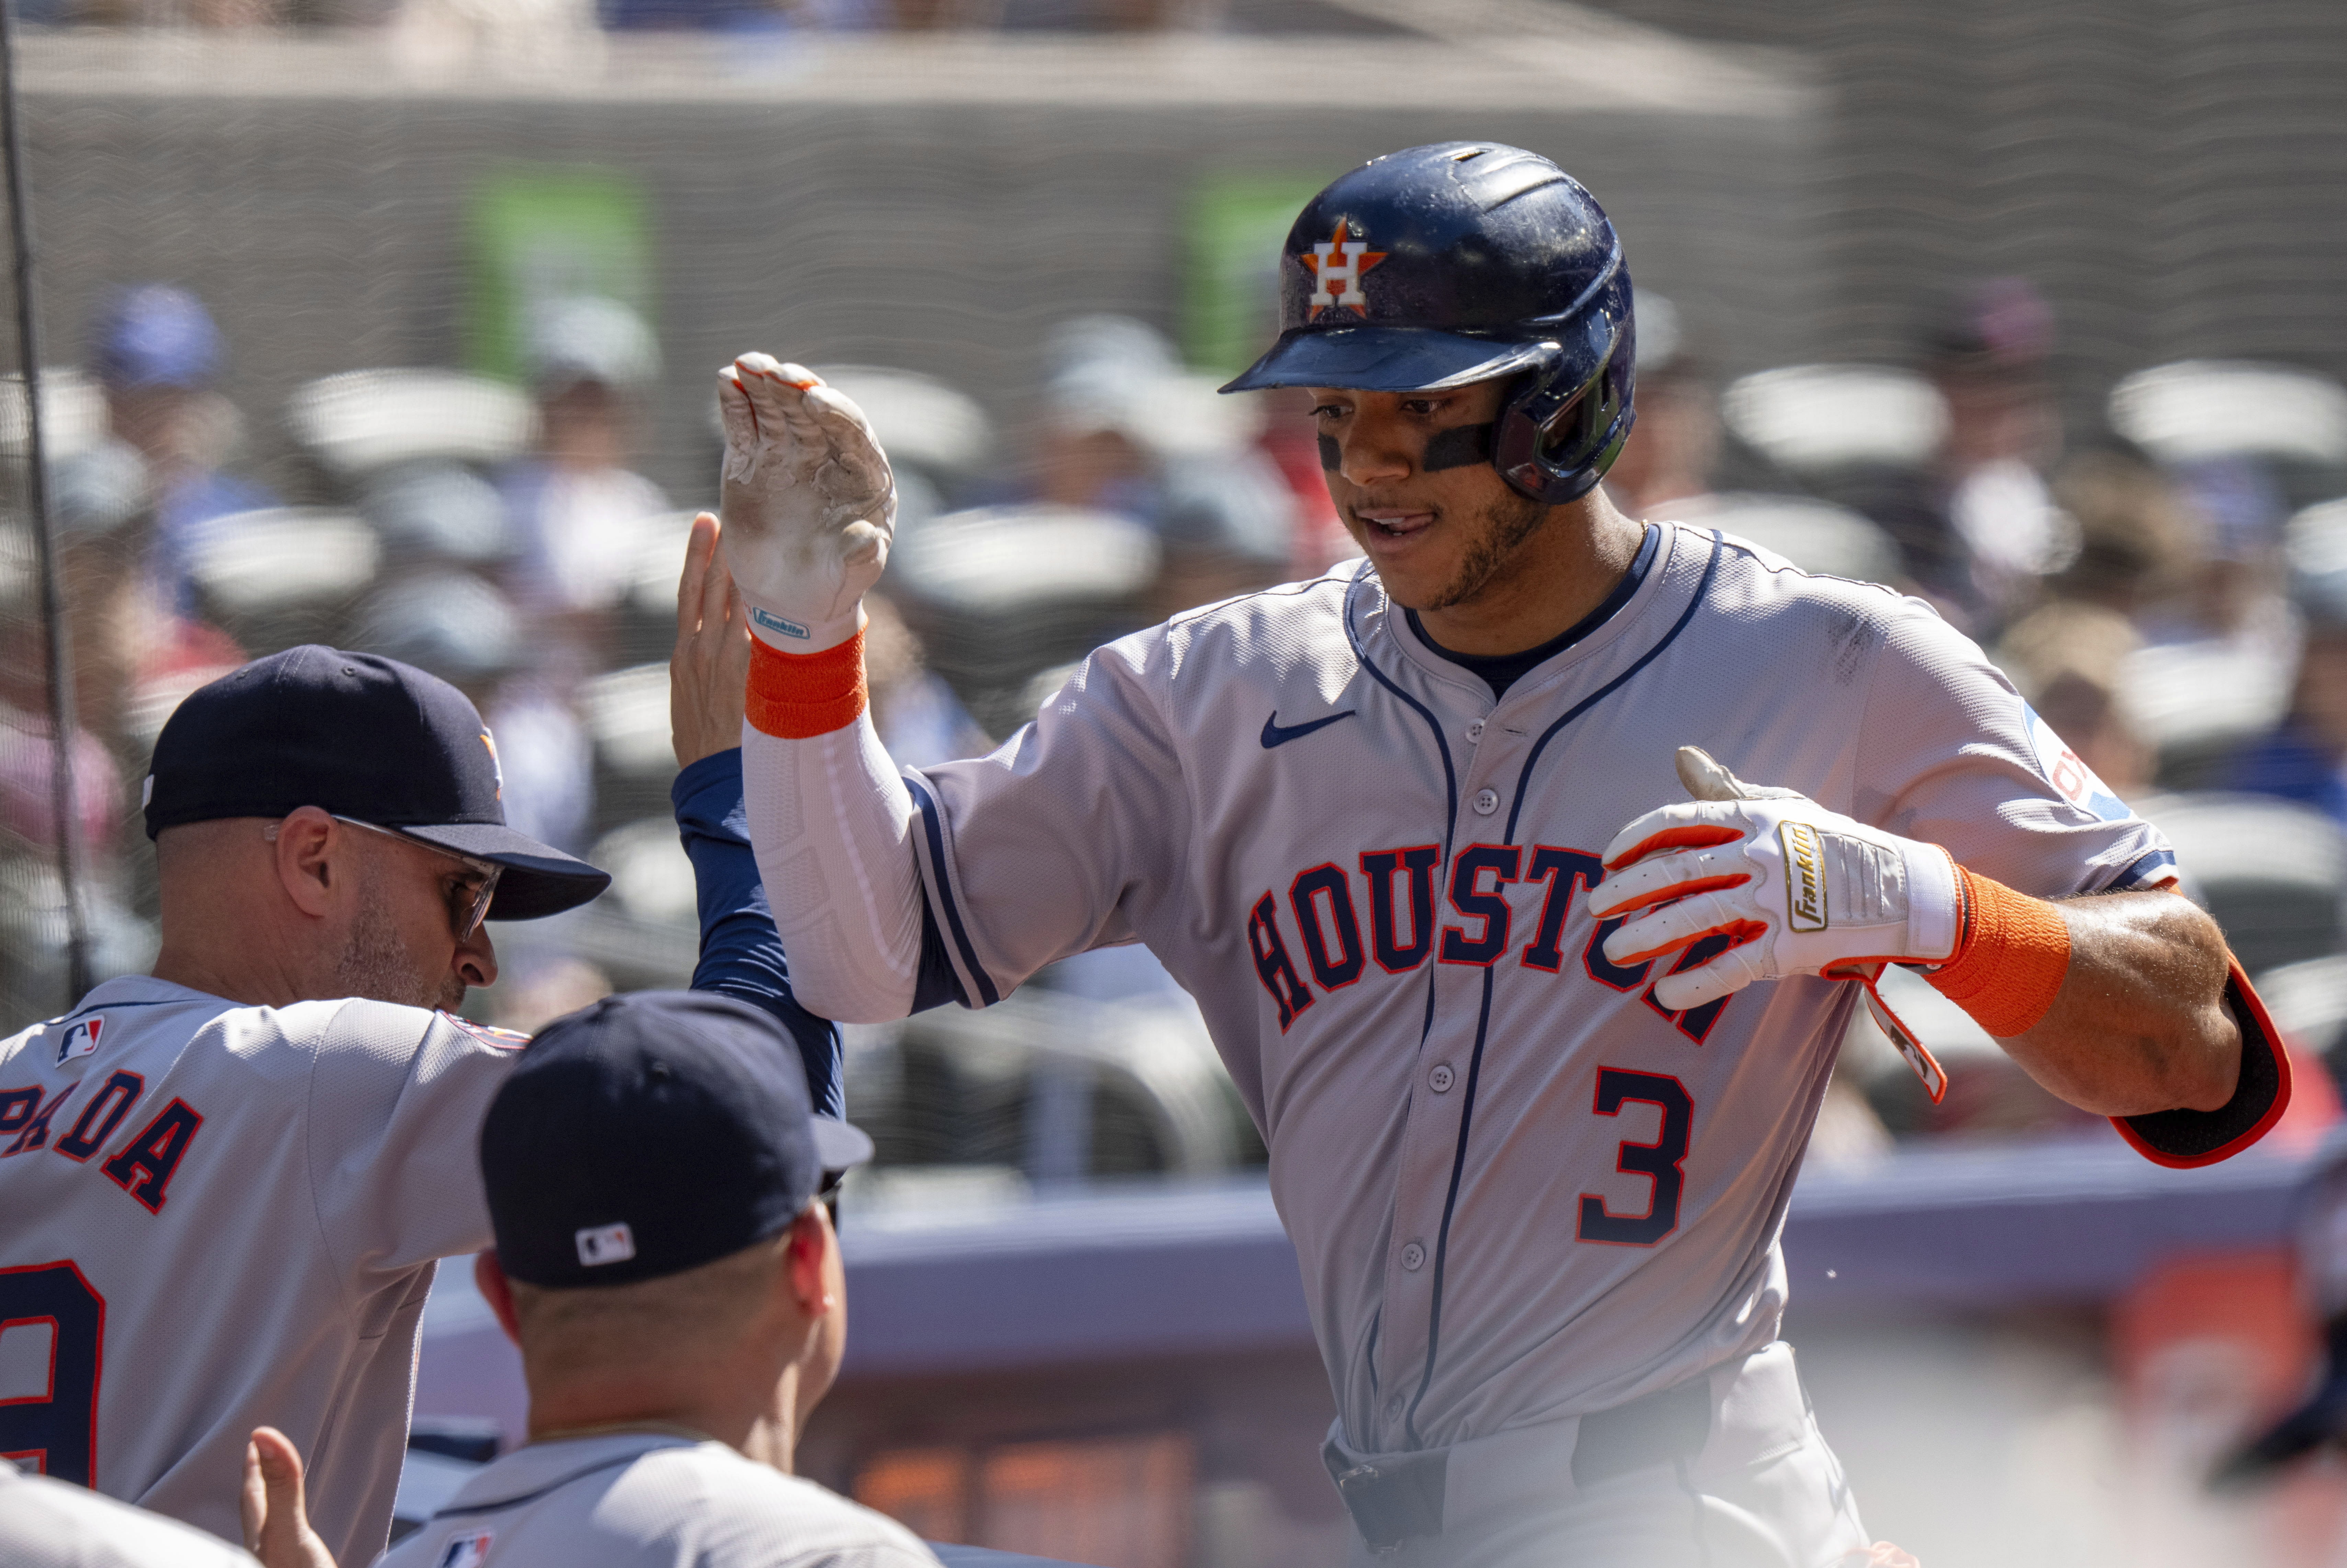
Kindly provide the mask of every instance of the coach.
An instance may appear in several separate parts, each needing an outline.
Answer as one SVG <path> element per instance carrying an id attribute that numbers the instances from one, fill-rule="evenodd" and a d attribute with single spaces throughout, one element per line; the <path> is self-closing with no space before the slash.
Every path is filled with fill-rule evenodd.
<path id="1" fill-rule="evenodd" d="M 318 1529 L 343 1561 L 369 1562 L 384 1546 L 405 1446 L 418 1322 L 438 1259 L 486 1247 L 491 1229 L 472 1154 L 477 1128 L 522 1040 L 452 1016 L 470 988 L 494 982 L 497 965 L 484 919 L 537 919 L 586 903 L 608 885 L 605 874 L 505 826 L 496 743 L 469 702 L 445 682 L 388 659 L 309 645 L 252 662 L 188 697 L 158 740 L 145 807 L 160 876 L 162 948 L 152 975 L 106 981 L 70 1011 L 0 1044 L 0 1321 L 46 1318 L 54 1338 L 48 1397 L 0 1405 L 0 1452 L 34 1455 L 43 1471 L 237 1539 L 237 1491 L 249 1433 L 263 1423 L 284 1430 L 312 1460 Z M 828 1063 L 835 1035 L 774 990 L 780 953 L 743 954 L 746 990 Z M 703 578 L 723 593 L 708 527 L 697 533 L 681 600 L 680 660 L 700 636 Z M 733 989 L 726 970 L 695 977 L 705 988 Z"/>

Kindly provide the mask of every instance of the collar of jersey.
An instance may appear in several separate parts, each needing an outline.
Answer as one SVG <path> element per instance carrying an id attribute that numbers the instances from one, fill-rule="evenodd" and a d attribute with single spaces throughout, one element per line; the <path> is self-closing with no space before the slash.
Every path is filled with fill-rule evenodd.
<path id="1" fill-rule="evenodd" d="M 241 1005 L 218 996 L 149 976 L 129 975 L 105 980 L 87 993 L 72 1010 L 50 1021 L 60 1022 L 110 1007 L 179 1002 L 209 1003 L 226 1009 Z"/>
<path id="2" fill-rule="evenodd" d="M 477 1512 L 521 1503 L 571 1479 L 583 1479 L 589 1473 L 609 1473 L 615 1464 L 661 1449 L 701 1447 L 692 1440 L 665 1432 L 623 1432 L 528 1444 L 496 1460 L 466 1482 L 440 1512 L 445 1514 Z"/>
<path id="3" fill-rule="evenodd" d="M 1604 622 L 1516 681 L 1499 702 L 1492 702 L 1489 686 L 1477 675 L 1436 651 L 1409 625 L 1409 620 L 1385 596 L 1371 565 L 1364 559 L 1355 582 L 1375 595 L 1372 608 L 1376 620 L 1414 668 L 1430 680 L 1469 691 L 1486 710 L 1496 710 L 1528 693 L 1544 691 L 1568 668 L 1606 653 L 1642 617 L 1645 610 L 1665 588 L 1685 528 L 1675 523 L 1649 523 L 1661 533 L 1655 555 L 1632 598 Z M 1368 615 L 1363 616 L 1362 631 L 1368 631 Z"/>

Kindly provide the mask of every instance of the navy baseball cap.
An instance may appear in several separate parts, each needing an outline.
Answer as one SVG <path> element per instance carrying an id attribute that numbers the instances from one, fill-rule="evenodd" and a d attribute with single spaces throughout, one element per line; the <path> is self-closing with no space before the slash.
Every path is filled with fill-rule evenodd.
<path id="1" fill-rule="evenodd" d="M 714 1261 L 782 1233 L 818 1194 L 825 1171 L 845 1170 L 871 1157 L 871 1140 L 846 1122 L 814 1116 L 795 1043 L 774 1018 L 751 1004 L 702 990 L 616 994 L 555 1020 L 535 1036 L 489 1106 L 479 1134 L 479 1160 L 500 1266 L 510 1278 L 554 1289 L 625 1284 L 672 1275 Z"/>
<path id="2" fill-rule="evenodd" d="M 282 817 L 307 804 L 504 867 L 487 917 L 513 921 L 548 917 L 589 901 L 610 885 L 609 874 L 505 825 L 501 774 L 493 737 L 469 699 L 440 678 L 385 657 L 304 644 L 251 662 L 190 693 L 169 717 L 156 743 L 143 804 L 148 835 L 179 825 L 231 817 Z"/>

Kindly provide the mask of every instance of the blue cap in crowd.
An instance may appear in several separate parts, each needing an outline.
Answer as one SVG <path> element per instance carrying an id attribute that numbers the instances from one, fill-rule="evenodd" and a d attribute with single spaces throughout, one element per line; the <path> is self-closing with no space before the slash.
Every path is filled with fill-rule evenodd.
<path id="1" fill-rule="evenodd" d="M 148 836 L 181 824 L 242 816 L 278 818 L 307 804 L 504 867 L 487 917 L 498 920 L 536 919 L 586 903 L 610 885 L 607 873 L 505 825 L 501 771 L 493 737 L 468 698 L 439 677 L 384 657 L 304 644 L 251 662 L 192 692 L 169 717 L 156 743 L 144 804 Z"/>
<path id="2" fill-rule="evenodd" d="M 825 1172 L 844 1170 L 871 1157 L 871 1140 L 846 1122 L 814 1116 L 796 1046 L 774 1018 L 746 1002 L 703 991 L 651 991 L 611 996 L 554 1021 L 536 1035 L 489 1106 L 479 1138 L 480 1163 L 500 1266 L 510 1278 L 553 1288 L 617 1285 L 661 1277 L 702 1266 L 781 1234 L 818 1194 Z"/>
<path id="3" fill-rule="evenodd" d="M 93 327 L 93 356 L 100 381 L 119 390 L 152 387 L 195 388 L 209 384 L 217 376 L 222 358 L 222 339 L 210 313 L 193 294 L 175 287 L 150 284 L 124 290 L 116 294 Z"/>

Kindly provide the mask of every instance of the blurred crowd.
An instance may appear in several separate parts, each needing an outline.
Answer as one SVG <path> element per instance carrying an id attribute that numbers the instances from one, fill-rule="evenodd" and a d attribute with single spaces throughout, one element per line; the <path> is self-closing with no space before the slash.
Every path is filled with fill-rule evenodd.
<path id="1" fill-rule="evenodd" d="M 525 1029 L 614 987 L 683 982 L 695 944 L 692 882 L 670 819 L 666 666 L 675 582 L 691 511 L 713 503 L 719 438 L 712 413 L 702 427 L 707 487 L 672 497 L 638 471 L 661 354 L 639 314 L 605 297 L 557 298 L 527 319 L 521 386 L 437 370 L 344 371 L 301 387 L 265 441 L 220 389 L 231 349 L 200 299 L 159 283 L 120 291 L 89 326 L 80 366 L 50 373 L 42 402 L 74 675 L 78 844 L 100 972 L 141 968 L 151 952 L 153 900 L 138 797 L 151 740 L 181 695 L 244 659 L 307 640 L 390 654 L 450 680 L 477 703 L 496 735 L 509 822 L 615 871 L 615 894 L 575 916 L 512 928 L 500 938 L 507 977 L 483 997 L 496 1021 Z M 908 371 L 819 366 L 869 410 L 897 463 L 902 498 L 892 599 L 875 599 L 870 642 L 875 714 L 895 755 L 913 764 L 990 750 L 1098 642 L 1184 608 L 1317 570 L 1345 548 L 1304 426 L 1215 394 L 1150 326 L 1097 316 L 1065 322 L 1045 345 L 1047 378 L 1022 450 L 1009 455 L 987 411 L 955 389 Z M 0 863 L 17 896 L 0 903 L 5 994 L 16 1017 L 47 1011 L 65 988 L 37 558 L 21 533 L 5 556 L 8 658 L 0 659 Z"/>
<path id="2" fill-rule="evenodd" d="M 547 34 L 575 30 L 768 32 L 1002 28 L 1122 32 L 1214 26 L 1228 8 L 1224 0 L 24 0 L 18 9 L 27 20 L 51 25 L 225 29 L 264 27 L 380 26 L 438 34 Z"/>
<path id="3" fill-rule="evenodd" d="M 281 411 L 239 410 L 220 390 L 231 347 L 193 295 L 159 283 L 121 291 L 89 326 L 80 368 L 53 375 L 45 400 L 79 733 L 73 761 L 99 969 L 138 968 L 153 944 L 138 788 L 150 741 L 179 695 L 242 659 L 305 640 L 386 652 L 446 677 L 475 699 L 497 733 L 508 817 L 524 831 L 612 869 L 615 893 L 589 909 L 502 937 L 507 978 L 484 996 L 495 1020 L 524 1029 L 615 987 L 682 982 L 692 961 L 692 888 L 669 816 L 665 657 L 686 519 L 712 500 L 719 433 L 704 421 L 706 487 L 671 496 L 640 472 L 661 351 L 646 322 L 610 298 L 553 299 L 528 318 L 521 385 L 439 370 L 351 370 L 307 384 Z M 2336 889 L 2347 846 L 2347 391 L 2306 372 L 2249 364 L 2175 364 L 2127 378 L 2088 422 L 2059 395 L 2057 323 L 2027 282 L 2002 279 L 1957 301 L 1909 366 L 1798 365 L 1722 382 L 1667 299 L 1641 296 L 1636 428 L 1607 486 L 1631 515 L 1701 521 L 1757 540 L 1806 567 L 1919 593 L 1987 649 L 2045 721 L 2049 766 L 2083 804 L 2127 802 L 2162 824 L 2254 974 L 2276 973 L 2284 1022 L 2321 1054 L 2347 1023 Z M 1010 433 L 962 391 L 907 369 L 817 365 L 868 411 L 900 474 L 898 539 L 869 640 L 875 717 L 894 755 L 911 765 L 981 753 L 1016 731 L 1092 646 L 1189 607 L 1316 572 L 1355 552 L 1327 497 L 1303 395 L 1225 399 L 1150 324 L 1093 315 L 1063 321 L 1044 338 L 1040 395 Z M 64 988 L 36 560 L 23 543 L 0 555 L 9 657 L 0 658 L 0 834 L 13 897 L 0 906 L 5 992 L 15 1015 L 41 1013 Z M 1957 1087 L 1940 1107 L 1919 1101 L 1888 1050 L 1856 1053 L 1820 1146 L 1870 1147 L 1893 1133 L 2037 1131 L 2074 1120 L 1989 1044 L 1917 998 Z M 1065 965 L 1046 985 L 1093 1002 L 1165 997 L 1172 983 L 1143 952 L 1123 948 Z M 265 415 L 282 421 L 270 444 L 245 438 Z"/>

